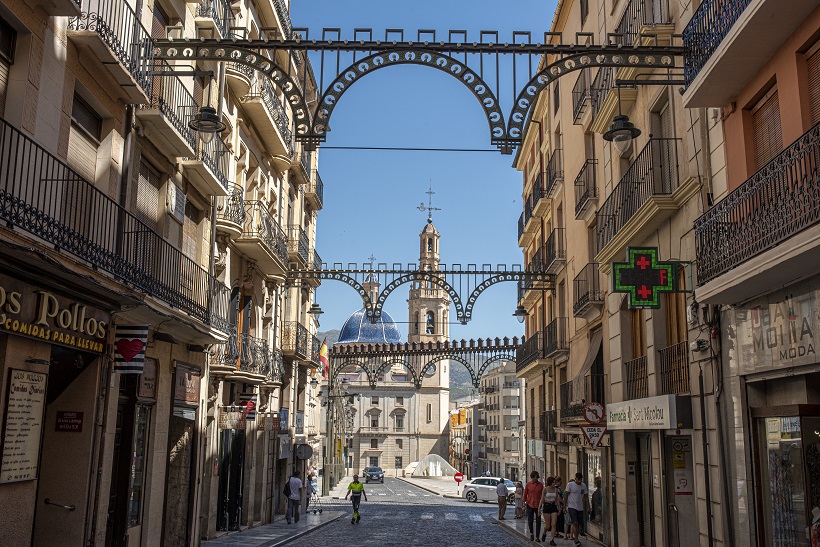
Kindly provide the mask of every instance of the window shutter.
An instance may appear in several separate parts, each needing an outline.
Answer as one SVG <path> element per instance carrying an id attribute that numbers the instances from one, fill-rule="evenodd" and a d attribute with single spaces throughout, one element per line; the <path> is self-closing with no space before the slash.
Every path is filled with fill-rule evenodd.
<path id="1" fill-rule="evenodd" d="M 185 207 L 185 215 L 183 227 L 182 246 L 182 250 L 185 255 L 195 261 L 197 260 L 198 223 L 197 224 L 198 211 L 192 204 L 187 203 Z"/>
<path id="2" fill-rule="evenodd" d="M 5 116 L 5 107 L 9 74 L 10 68 L 6 61 L 0 59 L 0 117 Z"/>
<path id="3" fill-rule="evenodd" d="M 755 159 L 756 168 L 760 169 L 772 160 L 783 148 L 778 95 L 775 87 L 752 109 Z"/>
<path id="4" fill-rule="evenodd" d="M 807 58 L 808 72 L 808 85 L 811 117 L 812 125 L 820 123 L 820 48 Z"/>
<path id="5" fill-rule="evenodd" d="M 95 179 L 97 152 L 97 143 L 75 124 L 72 122 L 70 130 L 68 154 L 68 164 L 81 176 L 94 184 Z"/>
<path id="6" fill-rule="evenodd" d="M 137 193 L 136 216 L 141 220 L 147 224 L 149 228 L 156 230 L 159 216 L 160 174 L 143 161 L 140 165 Z"/>

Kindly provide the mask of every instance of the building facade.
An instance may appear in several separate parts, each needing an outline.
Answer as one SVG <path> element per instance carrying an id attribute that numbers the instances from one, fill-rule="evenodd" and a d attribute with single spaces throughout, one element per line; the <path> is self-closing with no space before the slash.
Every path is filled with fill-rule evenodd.
<path id="1" fill-rule="evenodd" d="M 8 396 L 2 411 L 4 439 L 17 429 L 14 405 L 23 405 L 38 427 L 23 434 L 25 450 L 4 449 L 0 499 L 9 509 L 2 518 L 5 540 L 13 544 L 193 545 L 216 534 L 270 521 L 281 508 L 278 483 L 296 461 L 289 447 L 304 442 L 298 419 L 305 406 L 304 383 L 314 350 L 316 322 L 307 316 L 314 286 L 290 287 L 283 283 L 292 264 L 315 264 L 315 221 L 322 195 L 316 154 L 301 150 L 292 138 L 292 117 L 274 85 L 235 63 L 165 63 L 151 60 L 151 40 L 166 37 L 166 29 L 186 38 L 291 32 L 287 3 L 279 0 L 242 3 L 96 0 L 39 2 L 2 1 L 0 69 L 3 187 L 9 206 L 2 209 L 2 282 L 10 328 L 3 328 L 0 382 L 4 395 L 28 384 L 43 396 L 27 403 Z M 200 107 L 212 105 L 226 127 L 220 134 L 197 134 L 187 125 Z M 114 373 L 115 356 L 145 356 L 142 374 Z M 297 73 L 311 72 L 306 58 L 290 59 Z"/>
<path id="2" fill-rule="evenodd" d="M 502 476 L 515 481 L 521 478 L 521 448 L 523 427 L 520 426 L 522 419 L 522 393 L 524 380 L 516 378 L 515 362 L 503 361 L 491 369 L 481 378 L 480 392 L 482 400 L 479 422 L 479 447 L 477 469 L 478 474 L 488 472 L 493 476 Z"/>
<path id="3" fill-rule="evenodd" d="M 449 462 L 451 466 L 463 474 L 466 479 L 472 478 L 474 474 L 475 460 L 481 446 L 478 441 L 479 431 L 480 401 L 470 398 L 463 400 L 454 401 L 455 408 L 450 412 L 450 455 Z"/>

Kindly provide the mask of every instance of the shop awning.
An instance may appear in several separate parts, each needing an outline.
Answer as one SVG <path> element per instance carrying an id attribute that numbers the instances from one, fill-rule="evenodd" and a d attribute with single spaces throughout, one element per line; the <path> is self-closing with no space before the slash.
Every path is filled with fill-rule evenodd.
<path id="1" fill-rule="evenodd" d="M 591 369 L 602 347 L 603 329 L 597 329 L 591 335 L 589 349 L 582 367 L 580 371 L 575 376 L 572 381 L 573 385 L 573 400 L 580 400 L 584 395 L 584 377 Z"/>

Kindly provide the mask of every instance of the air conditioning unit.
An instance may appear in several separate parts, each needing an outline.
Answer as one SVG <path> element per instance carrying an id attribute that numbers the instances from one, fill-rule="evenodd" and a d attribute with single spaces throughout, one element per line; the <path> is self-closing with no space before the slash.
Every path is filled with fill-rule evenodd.
<path id="1" fill-rule="evenodd" d="M 166 201 L 166 209 L 168 214 L 181 224 L 184 224 L 186 201 L 187 199 L 185 194 L 175 183 L 168 181 L 168 193 Z"/>

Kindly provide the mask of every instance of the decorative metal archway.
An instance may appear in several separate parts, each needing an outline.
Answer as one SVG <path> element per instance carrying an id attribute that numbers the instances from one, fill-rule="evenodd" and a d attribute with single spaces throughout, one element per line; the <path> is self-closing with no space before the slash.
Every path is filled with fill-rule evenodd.
<path id="1" fill-rule="evenodd" d="M 500 42 L 498 31 L 481 31 L 477 41 L 469 40 L 466 30 L 447 31 L 447 40 L 440 40 L 435 30 L 417 30 L 416 40 L 405 40 L 404 30 L 386 30 L 384 40 L 374 39 L 372 29 L 355 29 L 351 37 L 343 40 L 340 29 L 322 29 L 320 40 L 311 38 L 308 29 L 294 28 L 291 37 L 282 37 L 276 29 L 262 29 L 260 39 L 155 40 L 153 54 L 155 59 L 193 61 L 228 61 L 249 67 L 271 79 L 283 92 L 295 118 L 296 138 L 310 150 L 326 140 L 332 114 L 343 94 L 355 83 L 367 75 L 386 67 L 413 64 L 434 68 L 455 78 L 477 99 L 488 120 L 491 141 L 502 153 L 510 154 L 521 144 L 525 125 L 539 94 L 553 81 L 565 75 L 584 68 L 607 67 L 657 68 L 683 70 L 684 47 L 678 46 L 643 45 L 647 36 L 639 35 L 635 45 L 623 45 L 623 36 L 614 33 L 607 36 L 610 43 L 597 45 L 592 34 L 578 34 L 587 44 L 563 44 L 560 33 L 544 33 L 543 42 L 534 42 L 530 32 L 513 32 L 511 42 Z M 318 78 L 308 71 L 301 71 L 301 82 L 294 75 L 294 62 L 309 52 L 318 52 Z M 280 59 L 287 59 L 287 66 L 282 66 Z M 503 92 L 508 84 L 509 96 Z"/>
<path id="2" fill-rule="evenodd" d="M 388 296 L 400 286 L 412 282 L 426 282 L 437 286 L 447 292 L 455 308 L 458 321 L 465 325 L 472 317 L 472 313 L 477 299 L 489 287 L 502 282 L 529 282 L 531 286 L 539 290 L 554 290 L 555 275 L 540 271 L 525 271 L 518 265 L 510 266 L 498 265 L 494 268 L 486 263 L 480 269 L 474 264 L 468 264 L 464 269 L 461 264 L 440 265 L 439 269 L 433 271 L 419 269 L 416 264 L 392 264 L 392 268 L 388 268 L 386 264 L 363 264 L 349 263 L 346 268 L 342 263 L 336 263 L 331 267 L 324 263 L 320 269 L 305 269 L 291 268 L 288 274 L 287 283 L 293 285 L 302 280 L 314 279 L 339 281 L 348 285 L 358 292 L 362 299 L 367 317 L 374 323 L 381 317 L 383 307 Z M 374 301 L 364 286 L 369 282 L 377 282 L 382 288 Z"/>
<path id="3" fill-rule="evenodd" d="M 335 384 L 338 376 L 351 368 L 365 373 L 371 388 L 376 388 L 379 378 L 397 364 L 401 365 L 411 377 L 416 389 L 421 389 L 424 377 L 441 361 L 446 360 L 459 363 L 467 369 L 474 387 L 480 387 L 480 379 L 494 363 L 502 361 L 515 361 L 519 342 L 518 337 L 508 338 L 503 338 L 438 342 L 432 343 L 378 344 L 344 344 L 334 346 L 330 352 L 330 383 Z"/>

